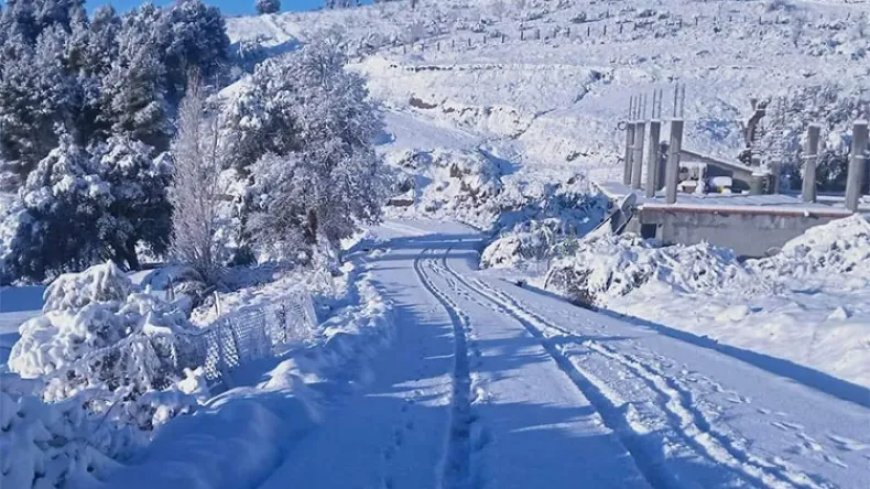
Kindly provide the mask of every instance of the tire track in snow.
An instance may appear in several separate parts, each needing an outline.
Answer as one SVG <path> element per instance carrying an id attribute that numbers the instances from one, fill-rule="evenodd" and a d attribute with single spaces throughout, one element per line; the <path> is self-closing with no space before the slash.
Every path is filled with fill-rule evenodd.
<path id="1" fill-rule="evenodd" d="M 598 387 L 573 366 L 569 360 L 556 349 L 555 345 L 544 336 L 542 332 L 489 295 L 473 287 L 447 264 L 448 249 L 442 258 L 441 268 L 456 278 L 456 280 L 466 288 L 493 304 L 502 313 L 516 320 L 534 337 L 540 341 L 545 350 L 555 362 L 559 369 L 565 373 L 582 395 L 588 399 L 600 416 L 605 426 L 616 435 L 631 457 L 646 481 L 651 486 L 657 488 L 679 487 L 679 481 L 674 475 L 663 470 L 656 459 L 638 443 L 634 437 L 625 435 L 632 433 L 627 423 Z"/>
<path id="2" fill-rule="evenodd" d="M 453 390 L 451 398 L 451 419 L 443 468 L 441 487 L 445 489 L 460 489 L 470 487 L 472 482 L 471 457 L 472 438 L 471 433 L 473 419 L 471 411 L 471 380 L 465 331 L 470 328 L 468 317 L 439 289 L 435 286 L 422 265 L 423 256 L 430 250 L 426 249 L 414 260 L 414 270 L 425 289 L 436 298 L 448 314 L 452 322 L 454 337 L 454 357 Z"/>
<path id="3" fill-rule="evenodd" d="M 675 428 L 694 445 L 703 451 L 706 457 L 738 473 L 755 484 L 767 487 L 792 487 L 821 488 L 829 486 L 780 463 L 770 462 L 755 456 L 738 446 L 727 435 L 716 430 L 703 413 L 695 407 L 692 392 L 675 379 L 634 357 L 622 354 L 594 340 L 587 339 L 580 345 L 621 365 L 661 396 L 666 401 L 659 407 L 680 424 Z M 480 280 L 474 279 L 480 289 L 485 289 L 488 293 L 478 292 L 501 306 L 517 319 L 538 331 L 541 339 L 552 344 L 545 331 L 549 330 L 559 335 L 573 336 L 574 333 L 558 326 L 520 305 L 518 301 L 507 293 L 497 290 Z M 603 380 L 596 378 L 569 360 L 579 375 L 587 377 L 606 398 L 609 390 Z M 444 266 L 468 288 L 476 289 L 447 265 L 445 256 Z M 609 399 L 605 400 L 611 410 L 621 410 L 618 403 L 613 401 L 619 397 L 611 394 Z M 623 416 L 625 428 L 636 431 Z M 556 354 L 568 359 L 567 355 L 561 351 Z"/>

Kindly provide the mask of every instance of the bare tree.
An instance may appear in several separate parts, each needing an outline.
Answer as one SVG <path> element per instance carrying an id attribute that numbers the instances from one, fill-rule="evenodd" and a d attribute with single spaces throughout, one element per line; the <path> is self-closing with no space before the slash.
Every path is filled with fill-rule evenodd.
<path id="1" fill-rule="evenodd" d="M 179 107 L 176 137 L 171 145 L 175 164 L 174 177 L 170 192 L 170 201 L 173 206 L 173 241 L 171 250 L 175 258 L 195 269 L 206 282 L 214 283 L 220 278 L 223 259 L 223 247 L 217 238 L 219 223 L 219 206 L 221 198 L 219 177 L 225 155 L 221 141 L 218 118 L 207 113 L 205 91 L 198 76 L 194 75 L 190 79 L 186 95 Z"/>

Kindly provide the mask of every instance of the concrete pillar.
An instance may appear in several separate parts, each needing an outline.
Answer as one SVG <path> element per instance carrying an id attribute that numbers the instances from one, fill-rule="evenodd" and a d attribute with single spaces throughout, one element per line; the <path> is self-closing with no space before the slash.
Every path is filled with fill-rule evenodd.
<path id="1" fill-rule="evenodd" d="M 632 164 L 632 172 L 631 185 L 633 189 L 640 189 L 642 184 L 643 161 L 643 157 L 645 134 L 645 122 L 635 122 Z"/>
<path id="2" fill-rule="evenodd" d="M 624 158 L 624 164 L 623 185 L 630 185 L 632 180 L 632 162 L 633 152 L 632 148 L 634 143 L 634 123 L 630 122 L 626 122 L 626 142 Z"/>
<path id="3" fill-rule="evenodd" d="M 750 178 L 749 187 L 749 195 L 759 195 L 763 193 L 766 177 L 765 175 L 753 173 Z"/>
<path id="4" fill-rule="evenodd" d="M 857 211 L 863 185 L 867 159 L 865 155 L 868 147 L 868 126 L 866 121 L 859 121 L 854 124 L 853 129 L 853 138 L 851 152 L 851 156 L 848 169 L 846 193 L 846 208 L 852 211 Z"/>
<path id="5" fill-rule="evenodd" d="M 679 169 L 680 155 L 682 143 L 684 121 L 680 119 L 675 119 L 671 121 L 671 129 L 670 144 L 668 150 L 669 154 L 667 164 L 665 188 L 666 186 L 666 203 L 671 204 L 676 203 L 678 182 L 679 176 Z"/>
<path id="6" fill-rule="evenodd" d="M 657 120 L 651 120 L 649 124 L 649 144 L 647 154 L 647 168 L 646 191 L 646 197 L 651 198 L 655 196 L 655 192 L 658 190 L 660 182 L 659 172 L 660 156 L 660 144 L 661 122 Z"/>
<path id="7" fill-rule="evenodd" d="M 821 126 L 813 124 L 809 126 L 807 136 L 807 143 L 806 152 L 804 156 L 804 172 L 802 188 L 802 197 L 804 202 L 812 203 L 816 201 L 816 171 L 819 151 L 819 141 Z"/>

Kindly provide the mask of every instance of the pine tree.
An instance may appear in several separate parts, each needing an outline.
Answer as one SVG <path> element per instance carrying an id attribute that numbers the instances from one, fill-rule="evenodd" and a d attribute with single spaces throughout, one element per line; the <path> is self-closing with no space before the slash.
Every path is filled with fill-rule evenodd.
<path id="1" fill-rule="evenodd" d="M 50 152 L 29 175 L 15 206 L 23 209 L 11 246 L 13 253 L 6 259 L 13 276 L 39 280 L 64 272 L 79 270 L 102 259 L 103 255 L 96 231 L 97 221 L 109 204 L 111 198 L 108 186 L 97 177 L 91 167 L 89 155 L 65 133 L 60 139 L 58 147 Z"/>
<path id="2" fill-rule="evenodd" d="M 281 4 L 280 0 L 256 0 L 255 5 L 257 12 L 262 15 L 265 14 L 271 14 L 279 12 L 281 8 Z"/>
<path id="3" fill-rule="evenodd" d="M 99 178 L 109 186 L 112 198 L 104 216 L 97 222 L 99 235 L 107 249 L 107 255 L 118 264 L 125 265 L 127 269 L 139 269 L 139 264 L 136 248 L 139 243 L 145 244 L 158 256 L 167 251 L 171 227 L 171 207 L 168 200 L 167 189 L 171 182 L 172 167 L 161 157 L 154 158 L 153 149 L 144 143 L 121 136 L 113 136 L 106 143 L 102 143 L 91 149 L 93 166 Z"/>
<path id="4" fill-rule="evenodd" d="M 167 100 L 174 104 L 178 103 L 184 94 L 184 90 L 191 72 L 196 71 L 202 79 L 211 81 L 220 75 L 228 60 L 229 39 L 226 34 L 224 18 L 216 7 L 207 7 L 201 0 L 181 0 L 161 16 L 154 30 L 155 40 L 159 48 L 165 68 Z"/>
<path id="5" fill-rule="evenodd" d="M 24 176 L 58 144 L 55 130 L 58 125 L 72 126 L 73 111 L 76 104 L 77 88 L 74 80 L 65 69 L 63 55 L 67 34 L 58 27 L 51 27 L 41 33 L 34 47 L 26 45 L 17 36 L 4 43 L 0 57 L 0 123 L 0 156 L 12 161 L 19 161 L 20 170 Z"/>

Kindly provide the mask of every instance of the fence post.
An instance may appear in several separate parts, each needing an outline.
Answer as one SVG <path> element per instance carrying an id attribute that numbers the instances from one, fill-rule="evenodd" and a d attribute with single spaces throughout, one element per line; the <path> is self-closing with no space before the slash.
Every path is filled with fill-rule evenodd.
<path id="1" fill-rule="evenodd" d="M 857 211 L 862 191 L 866 169 L 866 158 L 865 154 L 868 146 L 868 125 L 866 121 L 859 121 L 854 123 L 853 128 L 853 138 L 850 159 L 847 176 L 846 201 L 846 207 L 851 211 Z"/>
<path id="2" fill-rule="evenodd" d="M 816 172 L 818 157 L 820 131 L 821 127 L 815 124 L 811 124 L 808 129 L 806 154 L 804 156 L 804 172 L 802 188 L 802 197 L 804 202 L 816 202 Z"/>

